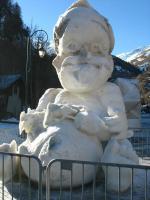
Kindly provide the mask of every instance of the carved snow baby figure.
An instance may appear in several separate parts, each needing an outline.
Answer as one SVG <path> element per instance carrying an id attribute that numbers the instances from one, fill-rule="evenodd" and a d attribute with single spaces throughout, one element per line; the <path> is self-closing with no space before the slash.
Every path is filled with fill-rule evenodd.
<path id="1" fill-rule="evenodd" d="M 124 105 L 120 90 L 117 85 L 107 82 L 112 73 L 114 64 L 110 54 L 114 45 L 114 38 L 112 30 L 106 18 L 105 18 L 98 13 L 85 1 L 78 1 L 60 17 L 55 27 L 54 33 L 55 47 L 57 55 L 53 62 L 57 72 L 60 81 L 64 89 L 57 94 L 54 103 L 57 104 L 79 105 L 84 107 L 83 111 L 78 112 L 74 120 L 75 125 L 77 129 L 88 135 L 96 135 L 100 141 L 108 140 L 112 135 L 116 135 L 116 138 L 120 139 L 127 138 L 128 134 L 128 128 Z"/>
<path id="2" fill-rule="evenodd" d="M 93 161 L 99 161 L 103 153 L 101 145 L 101 141 L 109 140 L 113 136 L 117 139 L 124 139 L 128 137 L 128 129 L 127 122 L 123 100 L 119 88 L 114 84 L 107 82 L 113 71 L 113 61 L 110 54 L 114 45 L 114 38 L 112 30 L 106 18 L 101 15 L 89 5 L 86 0 L 79 0 L 70 7 L 59 19 L 54 30 L 54 34 L 55 48 L 57 55 L 53 62 L 63 89 L 48 89 L 41 98 L 37 107 L 33 112 L 45 112 L 43 123 L 36 124 L 43 127 L 43 131 L 32 140 L 31 139 L 23 143 L 19 148 L 20 153 L 32 154 L 38 156 L 42 163 L 45 167 L 52 159 L 56 158 Z M 59 165 L 55 165 L 51 170 L 51 183 L 52 187 L 58 187 L 60 183 Z M 73 169 L 73 186 L 79 186 L 82 182 L 82 167 L 76 165 Z M 85 183 L 91 181 L 95 172 L 94 167 L 89 166 L 85 167 L 84 178 Z M 62 177 L 62 187 L 68 187 L 70 183 L 70 177 L 69 173 L 65 172 Z M 35 163 L 31 164 L 31 178 L 38 182 L 35 167 Z M 28 162 L 22 160 L 22 166 L 26 174 L 28 174 Z M 21 129 L 26 129 L 24 121 Z M 26 112 L 27 117 L 31 116 Z M 33 129 L 31 124 L 30 131 Z M 36 121 L 36 113 L 34 117 Z"/>

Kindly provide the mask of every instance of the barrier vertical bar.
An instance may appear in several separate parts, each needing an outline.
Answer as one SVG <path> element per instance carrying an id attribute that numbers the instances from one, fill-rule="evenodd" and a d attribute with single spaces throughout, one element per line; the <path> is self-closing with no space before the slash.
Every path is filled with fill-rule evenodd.
<path id="1" fill-rule="evenodd" d="M 83 200 L 84 196 L 84 164 L 82 162 L 82 189 L 81 196 L 81 200 Z"/>

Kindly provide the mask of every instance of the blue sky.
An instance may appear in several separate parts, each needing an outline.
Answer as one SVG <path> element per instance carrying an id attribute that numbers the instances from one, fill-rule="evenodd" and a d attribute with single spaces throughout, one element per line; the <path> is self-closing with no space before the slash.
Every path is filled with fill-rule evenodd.
<path id="1" fill-rule="evenodd" d="M 112 54 L 119 54 L 123 52 L 127 52 L 139 47 L 145 46 L 150 44 L 150 0 L 89 0 L 90 4 L 103 15 L 108 18 L 111 25 L 113 29 L 115 37 L 115 47 Z M 63 13 L 75 0 L 14 0 L 14 2 L 18 2 L 21 8 L 22 12 L 22 16 L 25 24 L 29 26 L 36 26 L 45 30 L 48 34 L 50 39 L 52 39 L 53 28 L 57 20 L 59 15 Z"/>

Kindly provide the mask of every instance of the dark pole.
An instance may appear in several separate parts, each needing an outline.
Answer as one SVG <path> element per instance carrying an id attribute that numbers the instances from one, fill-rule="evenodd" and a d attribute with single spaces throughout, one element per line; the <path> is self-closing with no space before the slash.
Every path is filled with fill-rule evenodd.
<path id="1" fill-rule="evenodd" d="M 27 47 L 26 62 L 25 77 L 25 110 L 26 112 L 29 105 L 28 96 L 29 98 L 29 76 L 28 76 L 30 68 L 29 70 L 29 58 L 30 44 L 30 35 L 27 39 Z"/>
<path id="2" fill-rule="evenodd" d="M 27 49 L 26 60 L 25 77 L 25 111 L 27 111 L 27 108 L 31 106 L 32 100 L 32 72 L 33 74 L 32 70 L 31 61 L 32 57 L 32 53 L 33 41 L 31 42 L 33 36 L 37 34 L 39 31 L 39 33 L 43 33 L 45 35 L 41 37 L 40 38 L 42 38 L 42 40 L 40 42 L 41 42 L 43 43 L 39 43 L 39 41 L 39 37 L 36 38 L 38 38 L 38 42 L 36 46 L 36 49 L 39 51 L 43 50 L 44 52 L 44 46 L 48 40 L 48 33 L 47 35 L 46 31 L 42 30 L 37 30 L 35 31 L 30 35 L 29 36 L 27 39 Z M 44 36 L 45 36 L 45 40 L 44 41 Z"/>

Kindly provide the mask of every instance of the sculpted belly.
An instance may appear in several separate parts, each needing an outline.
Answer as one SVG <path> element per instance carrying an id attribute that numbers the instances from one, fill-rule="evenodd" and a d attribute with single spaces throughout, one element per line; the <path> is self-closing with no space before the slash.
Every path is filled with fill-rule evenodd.
<path id="1" fill-rule="evenodd" d="M 43 166 L 47 166 L 51 159 L 61 159 L 80 160 L 95 161 L 95 162 L 99 161 L 103 153 L 102 148 L 98 141 L 94 137 L 90 137 L 78 131 L 74 125 L 74 123 L 69 120 L 65 120 L 62 122 L 60 122 L 55 125 L 48 128 L 46 132 L 41 133 L 30 145 L 26 143 L 21 145 L 19 149 L 20 149 L 20 153 L 30 154 L 35 155 L 39 157 L 41 161 Z M 53 184 L 52 187 L 58 187 L 60 182 L 59 165 L 59 164 L 52 167 L 51 172 L 51 180 L 53 180 Z M 74 185 L 79 185 L 82 180 L 80 180 L 82 176 L 82 166 L 76 166 L 73 171 L 74 181 Z M 92 179 L 94 171 L 94 167 L 90 166 L 87 166 L 85 177 L 86 177 L 85 182 L 89 182 Z M 31 179 L 37 182 L 37 174 L 34 172 L 37 167 L 35 162 L 31 162 Z M 68 187 L 70 183 L 70 176 L 69 172 L 64 175 L 62 181 L 64 187 Z M 28 163 L 27 159 L 22 159 L 22 166 L 24 171 L 28 176 L 29 170 L 28 172 L 28 167 L 29 163 Z M 35 148 L 29 148 L 33 146 Z M 44 184 L 44 179 L 43 182 Z"/>

